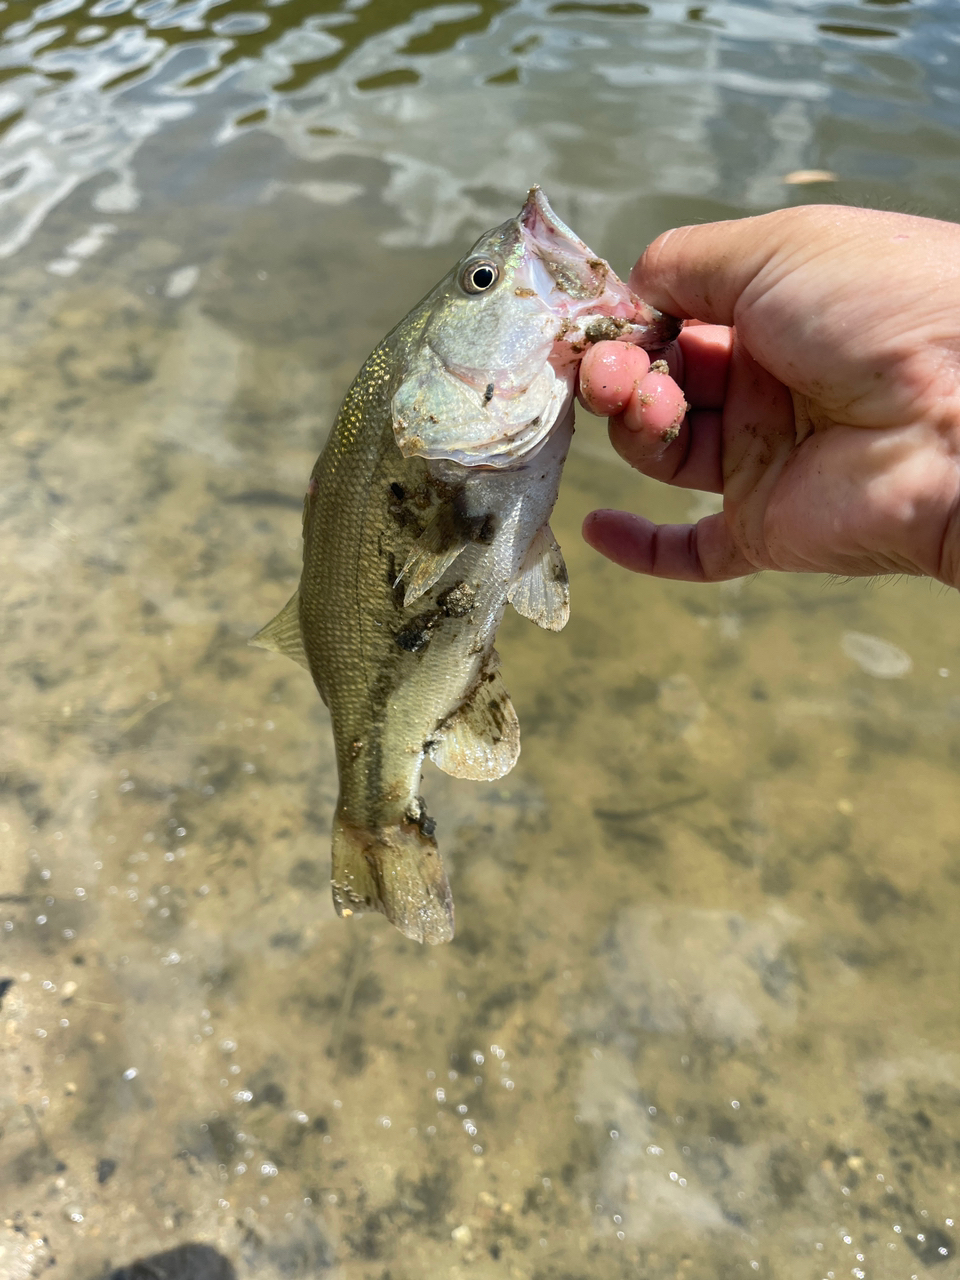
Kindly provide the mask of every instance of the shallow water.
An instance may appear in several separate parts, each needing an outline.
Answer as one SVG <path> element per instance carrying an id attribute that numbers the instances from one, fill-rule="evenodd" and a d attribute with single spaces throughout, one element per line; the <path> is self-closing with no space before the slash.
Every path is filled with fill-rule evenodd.
<path id="1" fill-rule="evenodd" d="M 958 36 L 948 4 L 586 4 L 260 4 L 50 0 L 6 5 L 0 55 L 0 171 L 3 637 L 0 935 L 0 1276 L 170 1276 L 193 1280 L 334 1276 L 355 1280 L 739 1277 L 895 1279 L 953 1274 L 960 1207 L 960 1035 L 956 1014 L 960 896 L 960 601 L 924 582 L 840 583 L 768 575 L 711 589 L 638 580 L 600 560 L 579 541 L 579 519 L 594 505 L 622 505 L 668 519 L 706 512 L 711 500 L 642 482 L 610 453 L 601 424 L 582 420 L 553 524 L 572 572 L 573 619 L 559 637 L 509 615 L 498 644 L 525 738 L 518 769 L 496 786 L 424 776 L 458 904 L 458 937 L 450 948 L 419 949 L 378 918 L 338 922 L 329 903 L 329 824 L 336 787 L 328 719 L 304 672 L 245 641 L 287 599 L 298 577 L 300 496 L 341 395 L 369 349 L 483 229 L 515 211 L 529 182 L 541 180 L 563 217 L 622 270 L 664 226 L 821 198 L 956 215 Z M 795 169 L 834 170 L 836 183 L 792 188 L 782 178 Z"/>

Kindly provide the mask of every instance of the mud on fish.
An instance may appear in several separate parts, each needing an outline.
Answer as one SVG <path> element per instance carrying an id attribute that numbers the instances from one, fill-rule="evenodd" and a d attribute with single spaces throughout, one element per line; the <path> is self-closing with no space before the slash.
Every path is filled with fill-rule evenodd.
<path id="1" fill-rule="evenodd" d="M 510 772 L 520 752 L 518 719 L 502 679 L 494 640 L 507 603 L 541 627 L 560 631 L 569 617 L 569 590 L 564 560 L 548 524 L 573 430 L 573 397 L 578 363 L 590 343 L 613 338 L 659 349 L 674 338 L 680 325 L 644 304 L 554 213 L 538 188 L 532 189 L 519 215 L 482 236 L 463 259 L 376 347 L 351 385 L 309 482 L 303 512 L 303 570 L 298 592 L 252 642 L 287 655 L 308 669 L 332 717 L 340 787 L 333 827 L 332 892 L 340 916 L 380 910 L 410 939 L 438 944 L 454 937 L 453 902 L 430 818 L 419 793 L 424 756 L 455 777 L 490 781 Z"/>

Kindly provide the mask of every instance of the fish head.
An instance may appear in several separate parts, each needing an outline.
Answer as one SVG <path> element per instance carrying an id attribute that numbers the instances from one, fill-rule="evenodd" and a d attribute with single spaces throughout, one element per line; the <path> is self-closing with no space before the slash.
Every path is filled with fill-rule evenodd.
<path id="1" fill-rule="evenodd" d="M 407 324 L 410 338 L 400 362 L 400 373 L 392 404 L 395 435 L 402 453 L 474 465 L 508 467 L 536 451 L 571 406 L 578 363 L 590 343 L 612 337 L 657 349 L 674 339 L 680 324 L 645 304 L 554 214 L 541 190 L 534 186 L 518 216 L 487 232 L 397 330 L 399 335 Z"/>

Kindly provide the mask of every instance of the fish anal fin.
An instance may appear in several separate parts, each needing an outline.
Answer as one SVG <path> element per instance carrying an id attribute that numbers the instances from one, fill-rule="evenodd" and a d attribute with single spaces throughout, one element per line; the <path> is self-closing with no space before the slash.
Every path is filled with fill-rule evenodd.
<path id="1" fill-rule="evenodd" d="M 508 599 L 518 613 L 545 629 L 556 631 L 563 629 L 569 618 L 569 580 L 562 553 L 548 525 L 544 525 L 536 534 L 525 558 L 521 571 L 508 590 Z"/>
<path id="2" fill-rule="evenodd" d="M 383 914 L 407 937 L 415 941 L 436 944 L 450 941 L 454 934 L 453 902 L 442 861 L 427 821 L 407 819 L 394 826 L 371 829 L 352 822 L 338 809 L 333 826 L 331 893 L 338 915 L 345 917 L 374 910 Z"/>
<path id="3" fill-rule="evenodd" d="M 304 648 L 299 615 L 299 589 L 278 614 L 250 639 L 249 643 L 254 646 L 279 653 L 290 658 L 309 671 L 309 662 Z"/>
<path id="4" fill-rule="evenodd" d="M 413 547 L 396 581 L 405 583 L 404 608 L 409 606 L 439 581 L 448 568 L 453 564 L 468 544 L 469 537 L 455 531 L 449 518 L 450 513 L 441 508 L 436 513 Z"/>
<path id="5" fill-rule="evenodd" d="M 515 764 L 520 752 L 520 733 L 517 715 L 500 675 L 492 662 L 484 670 L 477 684 L 458 709 L 442 722 L 427 748 L 429 756 L 441 770 L 455 777 L 481 781 L 498 779 L 508 773 Z"/>

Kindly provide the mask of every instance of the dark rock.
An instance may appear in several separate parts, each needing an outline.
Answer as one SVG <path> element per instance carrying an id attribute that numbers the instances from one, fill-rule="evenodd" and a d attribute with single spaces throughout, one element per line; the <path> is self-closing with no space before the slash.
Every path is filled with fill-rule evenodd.
<path id="1" fill-rule="evenodd" d="M 229 1260 L 212 1247 L 200 1244 L 186 1244 L 135 1261 L 110 1273 L 106 1280 L 236 1280 L 236 1270 Z"/>

